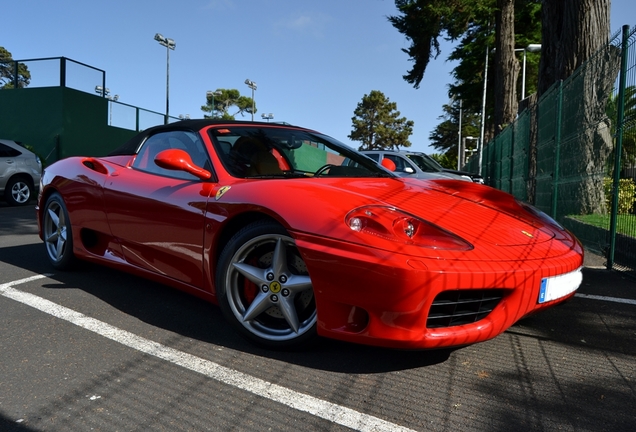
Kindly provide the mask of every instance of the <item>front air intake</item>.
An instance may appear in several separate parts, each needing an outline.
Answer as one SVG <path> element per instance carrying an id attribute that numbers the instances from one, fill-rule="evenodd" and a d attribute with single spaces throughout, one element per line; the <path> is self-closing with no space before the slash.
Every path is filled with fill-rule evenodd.
<path id="1" fill-rule="evenodd" d="M 429 314 L 427 322 L 427 328 L 435 328 L 448 327 L 474 323 L 486 317 L 499 303 L 503 297 L 503 290 L 499 289 L 487 289 L 483 290 L 462 290 L 446 291 L 439 294 L 433 301 Z"/>

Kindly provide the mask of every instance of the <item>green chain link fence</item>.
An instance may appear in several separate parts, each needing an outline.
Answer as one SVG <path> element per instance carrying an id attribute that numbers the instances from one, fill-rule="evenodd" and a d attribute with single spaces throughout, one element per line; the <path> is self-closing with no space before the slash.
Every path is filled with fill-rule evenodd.
<path id="1" fill-rule="evenodd" d="M 607 259 L 607 268 L 636 274 L 636 52 L 636 28 L 625 27 L 567 79 L 557 83 L 520 113 L 515 121 L 484 147 L 481 171 L 487 184 L 510 193 L 520 199 L 531 203 L 551 216 L 575 234 L 589 250 L 603 255 Z M 479 157 L 475 156 L 468 163 L 467 170 L 479 172 Z"/>

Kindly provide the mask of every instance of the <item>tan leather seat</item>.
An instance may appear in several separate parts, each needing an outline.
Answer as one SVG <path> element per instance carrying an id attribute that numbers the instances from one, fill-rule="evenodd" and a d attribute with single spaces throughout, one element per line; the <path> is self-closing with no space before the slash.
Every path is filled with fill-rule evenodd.
<path id="1" fill-rule="evenodd" d="M 250 161 L 250 167 L 247 172 L 247 176 L 266 175 L 275 175 L 282 174 L 282 171 L 275 156 L 267 151 L 259 151 L 253 155 Z"/>

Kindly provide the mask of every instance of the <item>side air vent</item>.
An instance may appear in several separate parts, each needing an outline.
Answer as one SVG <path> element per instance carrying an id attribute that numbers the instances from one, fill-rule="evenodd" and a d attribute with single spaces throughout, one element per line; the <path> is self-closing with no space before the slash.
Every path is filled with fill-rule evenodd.
<path id="1" fill-rule="evenodd" d="M 427 322 L 427 328 L 436 328 L 456 326 L 466 324 L 474 323 L 486 317 L 499 303 L 503 297 L 503 290 L 497 289 L 488 289 L 486 290 L 462 290 L 446 291 L 439 294 L 434 300 L 430 310 Z"/>
<path id="2" fill-rule="evenodd" d="M 108 171 L 104 165 L 97 160 L 93 158 L 85 158 L 82 162 L 84 166 L 94 171 L 98 172 L 102 174 L 108 174 Z"/>

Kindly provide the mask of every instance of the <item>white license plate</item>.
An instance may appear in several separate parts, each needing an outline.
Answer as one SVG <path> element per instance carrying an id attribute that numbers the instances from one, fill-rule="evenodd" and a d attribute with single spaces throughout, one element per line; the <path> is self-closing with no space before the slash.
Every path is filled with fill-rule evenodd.
<path id="1" fill-rule="evenodd" d="M 538 303 L 543 303 L 555 300 L 563 297 L 575 291 L 580 285 L 582 281 L 582 274 L 581 267 L 575 271 L 569 273 L 551 277 L 543 278 L 541 282 L 540 292 L 539 296 Z"/>

